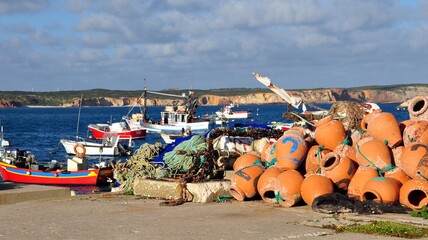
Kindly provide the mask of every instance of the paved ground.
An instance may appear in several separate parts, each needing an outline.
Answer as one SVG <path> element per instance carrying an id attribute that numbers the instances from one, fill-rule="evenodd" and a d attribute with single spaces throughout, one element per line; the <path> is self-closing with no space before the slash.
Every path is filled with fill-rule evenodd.
<path id="1" fill-rule="evenodd" d="M 52 198 L 42 199 L 11 204 L 0 204 L 0 225 L 2 229 L 0 233 L 0 239 L 311 239 L 315 237 L 322 239 L 391 239 L 391 238 L 357 234 L 334 233 L 334 231 L 323 227 L 330 224 L 343 225 L 373 220 L 390 220 L 426 226 L 428 221 L 405 214 L 360 215 L 348 214 L 336 216 L 314 212 L 309 206 L 303 206 L 288 208 L 268 206 L 261 201 L 253 201 L 239 202 L 234 200 L 223 203 L 187 203 L 177 206 L 160 206 L 161 200 L 150 200 L 132 196 L 119 195 L 112 193 L 103 193 L 88 195 L 79 195 L 72 197 Z M 2 189 L 0 195 L 9 190 Z"/>

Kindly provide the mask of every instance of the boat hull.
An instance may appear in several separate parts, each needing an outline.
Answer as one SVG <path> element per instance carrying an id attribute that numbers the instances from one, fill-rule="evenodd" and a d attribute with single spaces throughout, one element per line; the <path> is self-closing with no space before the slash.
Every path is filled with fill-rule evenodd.
<path id="1" fill-rule="evenodd" d="M 106 146 L 101 143 L 83 142 L 77 142 L 78 143 L 82 143 L 86 150 L 86 155 L 93 156 L 118 156 L 120 155 L 119 150 L 117 146 Z M 74 150 L 74 146 L 76 145 L 76 141 L 69 140 L 65 139 L 61 139 L 61 143 L 64 147 L 68 155 L 69 154 L 73 155 L 75 154 Z"/>
<path id="2" fill-rule="evenodd" d="M 193 122 L 191 123 L 179 122 L 171 124 L 161 124 L 147 123 L 143 123 L 143 126 L 149 130 L 150 131 L 151 129 L 163 131 L 171 131 L 178 132 L 188 128 L 193 132 L 195 131 L 208 130 L 209 128 L 210 122 L 208 121 L 203 121 L 199 122 Z"/>
<path id="3" fill-rule="evenodd" d="M 22 168 L 18 168 L 12 165 L 0 162 L 0 172 L 2 176 L 3 180 L 12 182 L 23 183 L 35 184 L 54 185 L 103 185 L 108 184 L 108 180 L 113 179 L 113 172 L 111 168 L 92 169 L 88 170 L 72 171 L 48 171 L 34 170 Z"/>
<path id="4" fill-rule="evenodd" d="M 118 135 L 120 139 L 144 139 L 146 135 L 146 129 L 131 130 L 127 131 L 113 132 L 107 132 L 99 129 L 95 127 L 89 126 L 88 128 L 90 129 L 95 139 L 103 139 L 103 137 L 107 134 L 113 133 Z"/>
<path id="5" fill-rule="evenodd" d="M 249 112 L 245 111 L 235 111 L 230 113 L 224 112 L 219 112 L 221 111 L 217 112 L 216 113 L 217 117 L 221 118 L 232 119 L 244 119 L 248 118 L 249 114 Z"/>

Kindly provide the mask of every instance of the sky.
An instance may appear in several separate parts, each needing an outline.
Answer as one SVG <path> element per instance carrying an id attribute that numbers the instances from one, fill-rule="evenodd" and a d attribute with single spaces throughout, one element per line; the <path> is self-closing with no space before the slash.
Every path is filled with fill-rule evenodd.
<path id="1" fill-rule="evenodd" d="M 182 0 L 1 0 L 0 5 L 0 91 L 46 91 L 85 90 L 99 88 L 115 90 L 143 90 L 145 85 L 150 90 L 182 89 L 265 88 L 253 77 L 252 71 L 269 77 L 276 86 L 286 89 L 343 88 L 377 85 L 428 83 L 428 1 L 422 0 L 219 0 L 212 1 Z"/>

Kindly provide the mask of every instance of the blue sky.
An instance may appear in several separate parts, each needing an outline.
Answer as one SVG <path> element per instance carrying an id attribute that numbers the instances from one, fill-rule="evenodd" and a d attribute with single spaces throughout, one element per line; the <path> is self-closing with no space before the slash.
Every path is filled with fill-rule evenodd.
<path id="1" fill-rule="evenodd" d="M 250 73 L 257 72 L 270 78 L 277 85 L 285 89 L 340 88 L 373 85 L 428 83 L 428 1 L 372 0 L 238 0 L 231 1 L 167 0 L 80 0 L 60 1 L 38 0 L 0 1 L 0 89 L 4 91 L 14 90 L 33 91 L 80 90 L 99 88 L 123 90 L 139 90 L 144 88 L 144 78 L 149 89 L 156 90 L 176 88 L 180 89 L 249 88 L 263 87 Z"/>

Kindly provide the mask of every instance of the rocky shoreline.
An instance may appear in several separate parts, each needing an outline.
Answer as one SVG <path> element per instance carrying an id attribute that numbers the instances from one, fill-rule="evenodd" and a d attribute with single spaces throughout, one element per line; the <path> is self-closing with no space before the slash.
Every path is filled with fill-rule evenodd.
<path id="1" fill-rule="evenodd" d="M 347 89 L 341 88 L 321 89 L 299 90 L 286 91 L 291 95 L 301 97 L 305 102 L 314 103 L 333 103 L 339 101 L 354 101 L 365 102 L 388 103 L 401 103 L 419 95 L 428 95 L 428 85 L 402 85 L 395 87 L 390 87 L 366 89 L 360 88 Z M 20 93 L 20 96 L 6 97 L 0 91 L 0 108 L 32 107 L 41 106 L 70 107 L 75 107 L 79 106 L 80 97 L 66 99 L 60 94 L 55 96 L 51 96 L 47 93 L 40 94 Z M 279 96 L 272 92 L 258 92 L 244 95 L 228 96 L 209 94 L 196 94 L 195 96 L 199 98 L 200 105 L 215 106 L 220 106 L 232 102 L 238 105 L 277 104 L 282 104 L 286 102 Z M 143 105 L 142 99 L 138 97 L 112 97 L 101 96 L 97 97 L 84 97 L 82 106 L 124 106 Z M 147 106 L 163 106 L 180 104 L 182 100 L 175 98 L 149 98 L 147 101 Z M 55 99 L 58 104 L 54 105 L 45 104 L 49 100 Z"/>

